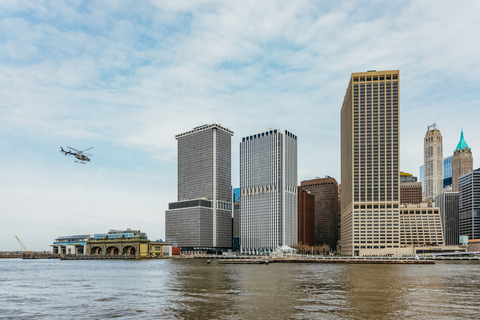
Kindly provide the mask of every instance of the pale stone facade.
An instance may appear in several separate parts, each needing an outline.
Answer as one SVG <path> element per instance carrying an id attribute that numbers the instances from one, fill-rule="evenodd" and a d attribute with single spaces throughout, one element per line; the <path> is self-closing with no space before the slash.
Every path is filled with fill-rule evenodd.
<path id="1" fill-rule="evenodd" d="M 424 188 L 425 198 L 434 198 L 443 192 L 443 143 L 442 136 L 439 130 L 437 130 L 435 125 L 429 127 L 425 135 L 424 142 L 424 182 L 425 186 Z"/>
<path id="2" fill-rule="evenodd" d="M 396 254 L 404 250 L 400 249 L 399 223 L 399 70 L 352 73 L 344 99 L 341 111 L 341 177 L 342 181 L 341 210 L 341 253 L 348 255 L 360 255 L 373 254 L 377 255 Z"/>

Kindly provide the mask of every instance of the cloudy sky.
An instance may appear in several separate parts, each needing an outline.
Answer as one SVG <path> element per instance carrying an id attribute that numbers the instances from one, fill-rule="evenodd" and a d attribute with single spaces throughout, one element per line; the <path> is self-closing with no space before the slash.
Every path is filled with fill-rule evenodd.
<path id="1" fill-rule="evenodd" d="M 218 123 L 233 130 L 232 182 L 236 188 L 239 182 L 239 143 L 242 137 L 270 127 L 287 129 L 298 136 L 299 181 L 329 175 L 340 181 L 340 109 L 351 72 L 400 69 L 400 140 L 401 170 L 417 175 L 423 160 L 423 137 L 429 124 L 436 123 L 444 138 L 444 157 L 452 154 L 463 128 L 467 142 L 473 150 L 475 168 L 480 167 L 480 101 L 478 76 L 480 72 L 480 1 L 335 1 L 80 1 L 2 0 L 0 5 L 0 250 L 22 250 L 14 236 L 18 236 L 30 250 L 47 250 L 54 239 L 62 235 L 99 233 L 129 227 L 147 232 L 150 239 L 164 238 L 164 213 L 168 202 L 176 200 L 176 141 L 173 136 L 201 124 Z M 59 153 L 60 146 L 81 149 L 92 147 L 92 162 L 82 165 Z"/>

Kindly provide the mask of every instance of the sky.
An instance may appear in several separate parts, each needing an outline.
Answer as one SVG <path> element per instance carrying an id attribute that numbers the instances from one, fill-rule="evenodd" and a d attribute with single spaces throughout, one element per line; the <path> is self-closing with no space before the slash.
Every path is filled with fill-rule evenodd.
<path id="1" fill-rule="evenodd" d="M 239 145 L 241 138 L 268 127 L 288 130 L 298 136 L 298 181 L 329 175 L 340 181 L 340 110 L 351 73 L 372 70 L 400 70 L 400 169 L 418 176 L 423 160 L 423 138 L 429 125 L 436 123 L 443 136 L 445 158 L 452 154 L 463 130 L 474 157 L 474 168 L 480 167 L 480 99 L 478 82 L 480 42 L 480 2 L 473 1 L 196 1 L 81 1 L 1 0 L 0 6 L 0 250 L 22 250 L 14 236 L 19 237 L 29 250 L 48 250 L 56 237 L 68 235 L 103 233 L 111 229 L 141 229 L 152 240 L 165 238 L 164 218 L 168 203 L 177 200 L 177 164 L 175 135 L 203 124 L 217 123 L 232 130 L 232 185 L 239 187 Z M 82 150 L 92 147 L 90 163 L 80 164 L 58 152 L 67 146 Z"/>

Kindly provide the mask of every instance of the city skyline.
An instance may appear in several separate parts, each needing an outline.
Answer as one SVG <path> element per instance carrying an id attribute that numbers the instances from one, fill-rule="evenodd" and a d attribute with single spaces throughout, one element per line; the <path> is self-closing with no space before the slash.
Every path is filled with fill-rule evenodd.
<path id="1" fill-rule="evenodd" d="M 241 4 L 217 2 L 205 3 L 107 3 L 101 1 L 87 4 L 31 3 L 3 2 L 0 6 L 0 47 L 0 97 L 0 209 L 3 225 L 9 232 L 0 235 L 0 250 L 20 250 L 15 234 L 32 250 L 48 250 L 52 240 L 61 235 L 93 233 L 130 227 L 147 233 L 151 239 L 165 238 L 163 211 L 176 196 L 176 144 L 173 135 L 206 123 L 219 123 L 236 131 L 232 141 L 232 186 L 239 187 L 239 138 L 266 127 L 285 128 L 298 136 L 298 182 L 328 175 L 340 182 L 340 107 L 349 75 L 358 71 L 399 69 L 402 75 L 400 135 L 400 170 L 419 176 L 418 168 L 423 162 L 423 137 L 429 124 L 436 122 L 443 133 L 443 157 L 452 156 L 462 129 L 473 153 L 474 169 L 480 167 L 480 158 L 475 156 L 480 147 L 478 121 L 480 114 L 478 91 L 474 76 L 479 67 L 476 61 L 480 45 L 468 35 L 480 30 L 476 13 L 480 8 L 477 2 L 467 1 L 461 6 L 448 2 L 330 3 L 316 4 L 309 2 L 266 2 L 261 6 L 253 2 Z M 59 147 L 68 145 L 80 150 L 93 147 L 91 162 L 81 166 L 59 153 Z"/>

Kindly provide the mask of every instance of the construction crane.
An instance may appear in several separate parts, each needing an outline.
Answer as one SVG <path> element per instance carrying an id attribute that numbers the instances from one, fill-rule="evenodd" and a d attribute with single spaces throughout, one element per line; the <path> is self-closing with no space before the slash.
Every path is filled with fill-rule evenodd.
<path id="1" fill-rule="evenodd" d="M 27 254 L 31 254 L 30 253 L 25 246 L 16 235 L 15 237 L 20 244 L 26 252 Z"/>

